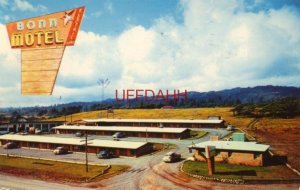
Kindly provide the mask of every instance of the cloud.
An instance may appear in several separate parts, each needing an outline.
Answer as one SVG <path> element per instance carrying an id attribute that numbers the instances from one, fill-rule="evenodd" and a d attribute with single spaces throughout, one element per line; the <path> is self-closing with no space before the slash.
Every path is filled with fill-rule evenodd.
<path id="1" fill-rule="evenodd" d="M 122 33 L 123 34 L 119 37 L 118 44 L 118 48 L 121 54 L 120 55 L 122 59 L 129 62 L 142 61 L 146 59 L 152 48 L 154 44 L 154 33 L 150 31 L 146 31 L 142 26 L 136 26 Z"/>
<path id="2" fill-rule="evenodd" d="M 30 11 L 34 12 L 38 11 L 41 12 L 45 12 L 47 9 L 47 7 L 43 5 L 39 5 L 35 6 L 28 2 L 29 1 L 23 0 L 14 0 L 14 2 L 12 8 L 13 11 L 19 10 L 22 11 Z"/>
<path id="3" fill-rule="evenodd" d="M 1 35 L 0 39 L 3 44 L 0 48 L 0 75 L 3 79 L 0 83 L 0 90 L 2 97 L 5 101 L 2 105 L 44 104 L 56 102 L 59 95 L 63 96 L 63 101 L 85 101 L 100 100 L 101 90 L 97 83 L 98 78 L 109 78 L 111 83 L 105 90 L 105 96 L 114 98 L 115 89 L 176 89 L 192 91 L 201 91 L 218 90 L 235 87 L 243 87 L 261 85 L 279 85 L 300 86 L 300 14 L 298 10 L 290 6 L 284 6 L 280 8 L 257 11 L 249 11 L 241 1 L 230 0 L 226 1 L 180 1 L 180 9 L 182 10 L 183 22 L 179 23 L 169 16 L 163 16 L 158 18 L 147 28 L 141 25 L 133 25 L 125 30 L 118 36 L 101 35 L 94 32 L 83 31 L 79 32 L 75 46 L 66 48 L 55 88 L 53 97 L 20 97 L 20 57 L 18 50 L 11 50 L 6 35 Z M 4 26 L 0 25 L 0 34 L 6 34 Z M 255 7 L 262 3 L 256 3 Z"/>
<path id="4" fill-rule="evenodd" d="M 0 0 L 0 6 L 3 7 L 7 6 L 8 4 L 8 0 Z"/>

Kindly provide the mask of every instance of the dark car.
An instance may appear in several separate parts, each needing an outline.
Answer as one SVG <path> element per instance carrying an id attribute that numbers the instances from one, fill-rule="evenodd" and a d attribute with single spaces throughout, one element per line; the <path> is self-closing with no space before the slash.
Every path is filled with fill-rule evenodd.
<path id="1" fill-rule="evenodd" d="M 172 162 L 179 161 L 181 159 L 181 155 L 174 152 L 169 152 L 163 157 L 163 161 L 166 162 Z"/>
<path id="2" fill-rule="evenodd" d="M 55 155 L 66 154 L 68 153 L 68 149 L 64 147 L 58 147 L 53 151 Z"/>
<path id="3" fill-rule="evenodd" d="M 118 132 L 113 135 L 114 140 L 116 138 L 117 139 L 126 137 L 125 136 L 125 134 L 121 132 Z"/>
<path id="4" fill-rule="evenodd" d="M 17 148 L 17 144 L 13 142 L 9 142 L 7 143 L 2 147 L 5 149 L 10 149 Z"/>
<path id="5" fill-rule="evenodd" d="M 100 151 L 97 155 L 98 158 L 101 159 L 107 159 L 113 157 L 113 153 L 109 151 L 105 150 L 104 151 Z"/>

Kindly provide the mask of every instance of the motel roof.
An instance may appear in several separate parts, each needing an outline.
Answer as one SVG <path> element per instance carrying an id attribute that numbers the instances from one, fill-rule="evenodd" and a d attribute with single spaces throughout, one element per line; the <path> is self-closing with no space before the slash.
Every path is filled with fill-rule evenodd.
<path id="1" fill-rule="evenodd" d="M 100 122 L 107 123 L 114 123 L 112 122 L 119 123 L 123 123 L 121 122 L 128 123 L 188 123 L 193 124 L 197 123 L 202 124 L 219 124 L 223 122 L 223 120 L 209 120 L 189 119 L 191 120 L 185 119 L 83 119 L 85 122 L 90 123 L 96 123 Z"/>
<path id="2" fill-rule="evenodd" d="M 189 129 L 185 128 L 173 128 L 165 127 L 167 128 L 151 127 L 123 127 L 105 126 L 78 126 L 62 125 L 60 126 L 54 127 L 54 129 L 74 130 L 80 130 L 99 131 L 106 131 L 125 132 L 143 132 L 162 133 L 181 133 Z"/>
<path id="3" fill-rule="evenodd" d="M 4 135 L 0 136 L 0 140 L 19 141 L 31 142 L 42 143 L 56 144 L 77 145 L 81 145 L 81 146 L 85 145 L 85 141 L 83 139 L 77 138 L 69 138 L 55 137 L 51 137 L 32 135 L 20 135 L 16 134 L 10 135 L 12 134 L 6 134 L 8 135 Z M 88 140 L 88 146 L 91 147 L 99 147 L 114 148 L 135 149 L 136 149 L 148 143 L 146 142 L 137 142 L 123 141 L 103 140 L 98 140 L 94 139 L 92 140 Z"/>
<path id="4" fill-rule="evenodd" d="M 92 143 L 87 146 L 91 146 L 98 147 L 117 148 L 135 149 L 136 149 L 147 144 L 147 142 L 139 142 L 125 141 L 121 141 L 103 140 L 96 140 L 96 139 L 91 141 Z"/>
<path id="5" fill-rule="evenodd" d="M 243 151 L 260 152 L 264 152 L 268 150 L 270 146 L 269 145 L 259 144 L 255 143 L 257 142 L 251 142 L 233 141 L 206 141 L 197 144 L 193 146 L 189 146 L 189 148 L 198 149 L 198 148 L 203 149 L 207 146 L 215 146 L 217 150 L 232 150 Z"/>
<path id="6" fill-rule="evenodd" d="M 41 136 L 35 135 L 27 135 L 9 134 L 5 134 L 7 135 L 2 135 L 0 136 L 0 140 L 20 141 L 32 142 L 49 143 L 61 144 L 76 145 L 84 145 L 85 142 L 82 142 L 81 139 L 71 138 L 52 137 Z"/>

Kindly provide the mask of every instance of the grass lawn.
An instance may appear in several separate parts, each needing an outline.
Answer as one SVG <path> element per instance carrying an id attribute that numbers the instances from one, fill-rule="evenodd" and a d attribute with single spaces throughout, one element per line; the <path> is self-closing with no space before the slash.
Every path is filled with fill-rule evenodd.
<path id="1" fill-rule="evenodd" d="M 190 132 L 190 136 L 192 137 L 188 138 L 187 139 L 187 140 L 198 139 L 203 137 L 209 133 L 205 131 L 197 131 L 191 130 Z"/>
<path id="2" fill-rule="evenodd" d="M 278 178 L 282 178 L 286 179 L 291 178 L 297 178 L 297 175 L 295 174 L 285 166 L 281 165 L 277 166 L 259 167 L 246 166 L 238 165 L 233 165 L 222 163 L 216 163 L 215 168 L 215 174 L 211 177 L 220 178 L 243 179 L 259 179 Z M 186 161 L 183 166 L 183 171 L 187 172 L 187 173 L 199 175 L 204 176 L 208 176 L 207 162 L 204 162 Z"/>
<path id="3" fill-rule="evenodd" d="M 80 182 L 93 177 L 101 173 L 107 166 L 100 166 L 90 165 L 88 166 L 89 172 L 86 173 L 86 169 L 84 164 L 77 164 L 61 162 L 43 160 L 35 159 L 24 158 L 4 156 L 0 155 L 0 171 L 14 174 L 19 175 L 23 175 L 36 177 L 44 179 L 52 179 L 64 181 Z M 111 169 L 108 172 L 108 174 L 115 174 L 116 172 L 120 172 L 127 168 L 126 166 L 113 165 Z"/>

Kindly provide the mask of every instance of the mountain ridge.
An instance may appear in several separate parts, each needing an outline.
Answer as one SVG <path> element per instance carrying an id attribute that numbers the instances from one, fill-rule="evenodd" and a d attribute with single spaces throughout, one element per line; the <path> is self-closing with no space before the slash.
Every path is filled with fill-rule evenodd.
<path id="1" fill-rule="evenodd" d="M 96 110 L 110 106 L 118 108 L 159 108 L 164 105 L 171 105 L 175 107 L 187 108 L 194 107 L 202 107 L 225 106 L 233 106 L 238 104 L 253 103 L 257 103 L 268 102 L 288 97 L 292 97 L 300 99 L 300 87 L 286 86 L 281 86 L 265 85 L 267 86 L 243 87 L 238 87 L 230 89 L 227 89 L 216 91 L 201 92 L 193 91 L 188 92 L 188 99 L 185 103 L 183 100 L 177 102 L 171 101 L 165 102 L 162 100 L 155 102 L 143 102 L 144 97 L 141 97 L 137 100 L 133 100 L 121 102 L 116 102 L 116 100 L 111 98 L 105 100 L 101 102 L 97 101 L 87 102 L 81 101 L 77 102 L 73 102 L 61 104 L 57 104 L 46 106 L 39 106 L 11 108 L 1 108 L 0 111 L 2 112 L 11 113 L 15 111 L 24 112 L 38 113 L 42 110 L 49 110 L 54 109 L 61 110 L 69 108 L 84 111 Z"/>

